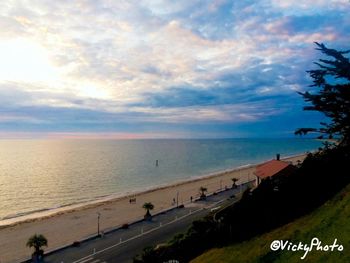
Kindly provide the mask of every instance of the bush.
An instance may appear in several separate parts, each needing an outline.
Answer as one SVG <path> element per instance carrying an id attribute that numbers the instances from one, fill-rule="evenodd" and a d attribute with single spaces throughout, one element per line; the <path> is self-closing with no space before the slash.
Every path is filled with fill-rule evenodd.
<path id="1" fill-rule="evenodd" d="M 78 241 L 74 241 L 72 244 L 73 247 L 79 247 L 81 243 Z"/>
<path id="2" fill-rule="evenodd" d="M 157 248 L 147 248 L 137 262 L 149 262 L 156 263 L 175 259 L 181 262 L 186 262 L 199 255 L 207 249 L 214 247 L 242 241 L 285 224 L 311 211 L 322 204 L 350 182 L 350 178 L 346 172 L 350 161 L 350 147 L 339 147 L 333 148 L 326 148 L 314 154 L 309 154 L 303 163 L 290 175 L 270 178 L 262 181 L 260 185 L 252 192 L 249 188 L 244 192 L 240 201 L 229 207 L 220 211 L 213 216 L 209 216 L 201 220 L 195 221 L 186 233 L 177 235 L 165 246 Z"/>
<path id="3" fill-rule="evenodd" d="M 129 228 L 129 224 L 126 223 L 122 225 L 121 228 L 122 229 L 128 229 Z"/>

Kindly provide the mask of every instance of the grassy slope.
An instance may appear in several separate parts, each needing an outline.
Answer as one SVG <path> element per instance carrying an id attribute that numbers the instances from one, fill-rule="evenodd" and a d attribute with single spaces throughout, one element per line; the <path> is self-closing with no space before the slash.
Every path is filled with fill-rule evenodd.
<path id="1" fill-rule="evenodd" d="M 350 184 L 331 200 L 325 203 L 324 205 L 308 215 L 301 218 L 291 223 L 272 231 L 242 243 L 225 247 L 218 249 L 212 249 L 190 262 L 192 263 L 214 263 L 233 262 L 237 263 L 242 262 L 246 263 L 281 262 L 293 263 L 294 262 L 325 262 L 350 263 Z M 324 245 L 333 243 L 334 239 L 338 239 L 338 244 L 342 244 L 345 249 L 341 252 L 336 251 L 332 252 L 313 251 L 309 252 L 305 259 L 301 261 L 300 257 L 305 253 L 303 251 L 293 252 L 284 250 L 274 252 L 270 250 L 270 243 L 274 240 L 289 240 L 295 244 L 300 241 L 306 244 L 310 243 L 312 237 L 318 237 Z"/>

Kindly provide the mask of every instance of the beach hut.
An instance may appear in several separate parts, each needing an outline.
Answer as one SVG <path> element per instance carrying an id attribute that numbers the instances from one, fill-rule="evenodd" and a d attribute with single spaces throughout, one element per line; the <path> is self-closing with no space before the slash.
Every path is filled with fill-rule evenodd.
<path id="1" fill-rule="evenodd" d="M 272 160 L 257 166 L 255 171 L 254 174 L 256 177 L 256 186 L 258 186 L 261 182 L 263 180 L 270 177 L 279 176 L 285 176 L 291 174 L 296 168 L 295 166 L 288 162 L 277 160 Z"/>

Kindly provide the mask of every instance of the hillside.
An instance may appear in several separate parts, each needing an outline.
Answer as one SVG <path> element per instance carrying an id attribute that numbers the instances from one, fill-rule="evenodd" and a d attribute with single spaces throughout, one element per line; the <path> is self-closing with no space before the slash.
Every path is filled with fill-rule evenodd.
<path id="1" fill-rule="evenodd" d="M 222 263 L 231 262 L 238 263 L 242 262 L 246 263 L 279 262 L 283 263 L 304 262 L 327 262 L 348 263 L 350 258 L 350 185 L 348 185 L 333 198 L 316 210 L 309 214 L 282 227 L 242 243 L 221 248 L 213 248 L 190 262 L 193 263 Z M 270 250 L 270 245 L 273 240 L 288 240 L 294 244 L 298 244 L 300 240 L 303 244 L 309 244 L 314 237 L 318 238 L 322 241 L 322 245 L 332 245 L 336 237 L 339 244 L 344 245 L 344 249 L 341 253 L 335 249 L 333 252 L 319 251 L 314 250 L 308 253 L 305 259 L 301 261 L 304 251 L 299 251 L 295 252 L 283 250 L 282 252 L 279 250 L 275 252 Z"/>

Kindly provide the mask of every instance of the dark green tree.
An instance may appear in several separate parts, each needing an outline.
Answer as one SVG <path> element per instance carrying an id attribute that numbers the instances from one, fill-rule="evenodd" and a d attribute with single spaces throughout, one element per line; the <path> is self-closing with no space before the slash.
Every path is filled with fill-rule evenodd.
<path id="1" fill-rule="evenodd" d="M 41 248 L 48 245 L 48 241 L 47 240 L 43 235 L 39 234 L 40 235 L 36 234 L 32 236 L 27 240 L 26 246 L 31 247 L 29 248 L 34 247 L 35 251 L 33 255 L 37 256 L 43 256 L 43 251 Z"/>
<path id="2" fill-rule="evenodd" d="M 209 190 L 205 187 L 202 186 L 199 188 L 200 198 L 201 199 L 203 200 L 206 199 L 206 194 L 204 193 L 208 191 Z"/>
<path id="3" fill-rule="evenodd" d="M 235 183 L 240 179 L 236 178 L 231 178 L 232 182 L 233 182 L 232 186 L 232 190 L 233 189 L 237 188 L 237 184 Z"/>
<path id="4" fill-rule="evenodd" d="M 143 207 L 146 211 L 146 213 L 144 217 L 146 218 L 144 219 L 148 219 L 151 218 L 150 210 L 153 210 L 154 209 L 154 205 L 150 202 L 145 202 L 147 203 L 144 203 Z"/>
<path id="5" fill-rule="evenodd" d="M 331 138 L 336 137 L 340 138 L 340 143 L 344 145 L 349 145 L 350 121 L 350 65 L 349 58 L 345 57 L 344 55 L 350 52 L 350 50 L 346 51 L 339 51 L 327 48 L 324 44 L 315 42 L 317 49 L 330 58 L 331 59 L 319 59 L 315 64 L 317 65 L 318 69 L 307 71 L 313 80 L 313 84 L 309 87 L 317 87 L 319 92 L 313 93 L 306 91 L 305 93 L 300 92 L 306 102 L 310 103 L 311 105 L 305 106 L 303 110 L 318 111 L 326 115 L 329 120 L 327 123 L 321 122 L 321 128 L 300 128 L 295 131 L 295 134 L 304 135 L 310 132 L 316 132 L 320 134 L 319 138 Z"/>

